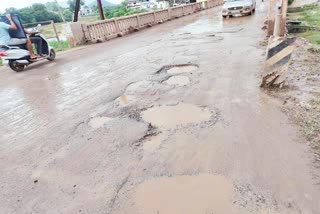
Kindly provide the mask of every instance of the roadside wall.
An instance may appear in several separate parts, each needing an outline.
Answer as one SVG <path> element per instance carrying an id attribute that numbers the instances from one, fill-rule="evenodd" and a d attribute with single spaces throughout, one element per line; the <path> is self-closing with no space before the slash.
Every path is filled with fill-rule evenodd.
<path id="1" fill-rule="evenodd" d="M 87 24 L 72 23 L 69 27 L 69 33 L 68 40 L 72 42 L 75 45 L 79 45 L 83 44 L 87 42 L 99 42 L 108 40 L 131 33 L 135 31 L 171 20 L 177 18 L 217 6 L 223 4 L 223 0 L 209 0 L 207 1 L 199 2 L 170 8 L 162 10 L 155 11 L 117 18 L 110 19 Z"/>

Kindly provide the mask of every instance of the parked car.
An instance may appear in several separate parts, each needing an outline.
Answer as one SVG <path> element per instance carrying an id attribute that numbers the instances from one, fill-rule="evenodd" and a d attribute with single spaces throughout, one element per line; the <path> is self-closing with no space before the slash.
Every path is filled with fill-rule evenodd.
<path id="1" fill-rule="evenodd" d="M 254 13 L 256 8 L 256 0 L 225 0 L 224 3 L 223 8 L 222 15 L 224 18 L 229 17 L 235 15 L 250 15 Z"/>

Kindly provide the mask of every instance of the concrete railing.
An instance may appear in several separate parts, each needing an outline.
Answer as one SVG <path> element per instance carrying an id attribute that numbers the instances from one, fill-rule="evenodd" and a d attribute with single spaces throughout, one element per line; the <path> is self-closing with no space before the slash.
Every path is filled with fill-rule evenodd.
<path id="1" fill-rule="evenodd" d="M 206 1 L 179 6 L 166 9 L 129 16 L 111 19 L 88 24 L 81 24 L 84 39 L 81 41 L 92 42 L 103 41 L 107 40 L 133 32 L 146 27 L 150 27 L 157 24 L 187 15 L 197 12 L 201 10 L 207 9 L 223 4 L 223 0 L 210 0 Z"/>

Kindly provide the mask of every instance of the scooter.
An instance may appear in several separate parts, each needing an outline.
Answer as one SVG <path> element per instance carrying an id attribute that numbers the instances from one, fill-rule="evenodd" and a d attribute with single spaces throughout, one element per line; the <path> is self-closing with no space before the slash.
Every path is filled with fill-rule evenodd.
<path id="1" fill-rule="evenodd" d="M 50 46 L 48 42 L 42 34 L 38 33 L 34 33 L 29 36 L 30 39 L 37 37 L 41 39 L 42 43 L 42 48 L 41 53 L 37 53 L 41 56 L 35 59 L 31 59 L 29 53 L 27 49 L 26 44 L 20 45 L 8 46 L 4 45 L 0 45 L 0 56 L 4 64 L 8 64 L 11 69 L 17 72 L 21 72 L 28 66 L 33 63 L 41 61 L 46 59 L 50 61 L 54 60 L 56 56 L 54 49 Z M 10 32 L 11 38 L 27 38 L 23 27 L 19 17 L 16 15 L 11 15 L 18 29 L 14 31 Z"/>

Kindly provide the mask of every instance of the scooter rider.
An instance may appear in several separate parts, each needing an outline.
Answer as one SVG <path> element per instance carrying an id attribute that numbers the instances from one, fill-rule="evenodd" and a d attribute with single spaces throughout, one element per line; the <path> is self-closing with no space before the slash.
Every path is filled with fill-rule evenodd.
<path id="1" fill-rule="evenodd" d="M 17 27 L 12 18 L 10 14 L 7 14 L 6 16 L 10 22 L 10 25 L 7 24 L 3 22 L 0 22 L 0 44 L 3 45 L 19 45 L 26 44 L 30 55 L 31 60 L 36 58 L 36 56 L 33 52 L 32 44 L 30 39 L 29 38 L 25 39 L 21 39 L 13 38 L 10 37 L 9 30 L 17 30 Z"/>
<path id="2" fill-rule="evenodd" d="M 42 56 L 42 57 L 46 56 L 46 54 L 42 54 L 42 39 L 39 37 L 31 37 L 29 38 L 31 41 L 33 45 L 34 43 L 37 50 L 37 54 L 38 56 Z M 40 32 L 35 31 L 31 31 L 27 29 L 24 29 L 24 31 L 27 35 L 31 35 L 39 33 Z"/>

